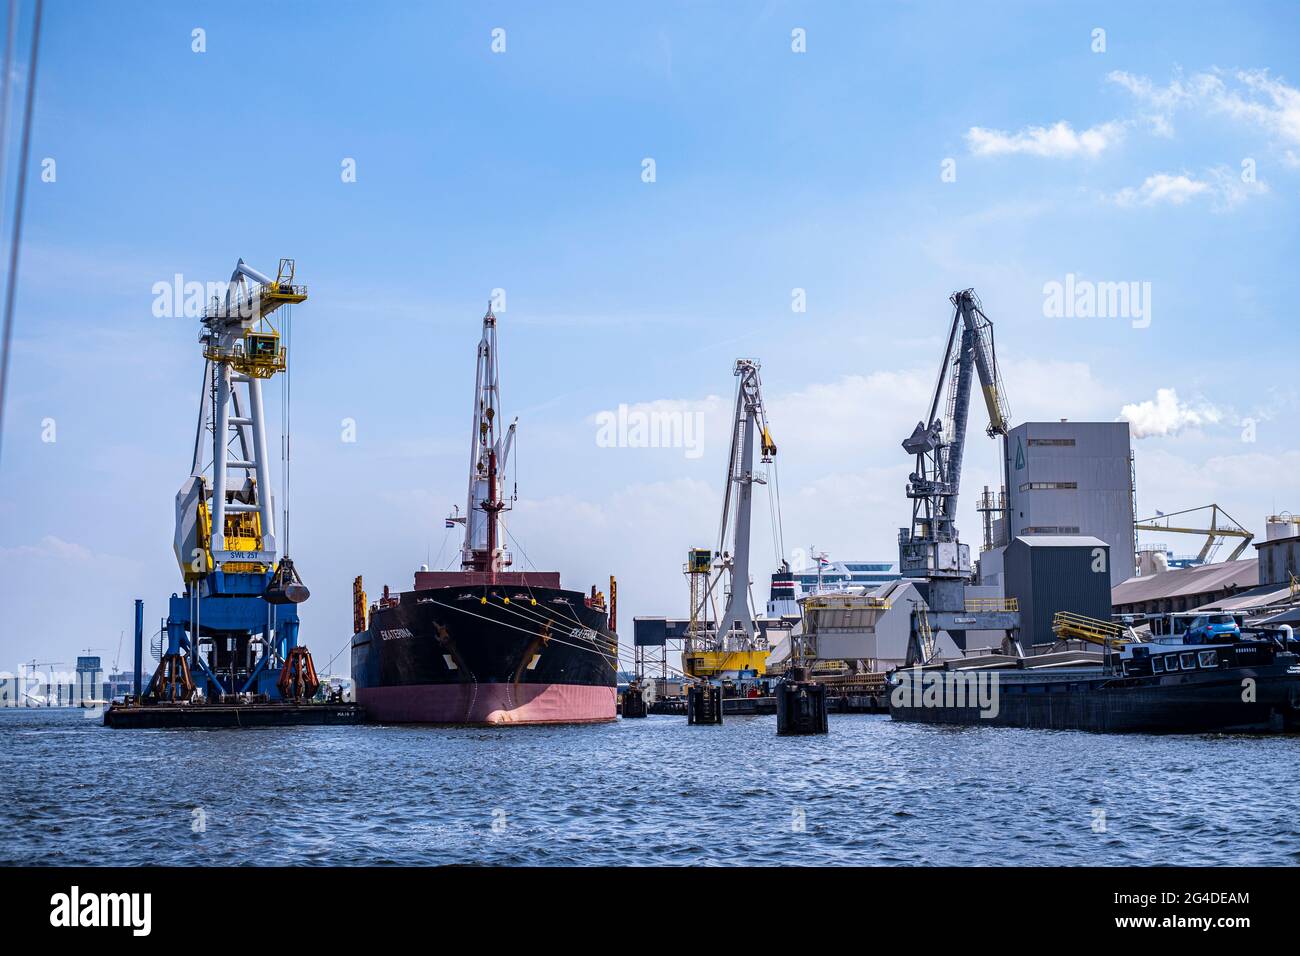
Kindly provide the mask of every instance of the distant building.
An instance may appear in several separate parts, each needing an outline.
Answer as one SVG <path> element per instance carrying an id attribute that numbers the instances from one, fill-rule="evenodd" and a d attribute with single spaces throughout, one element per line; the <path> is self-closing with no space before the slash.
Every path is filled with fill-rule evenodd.
<path id="1" fill-rule="evenodd" d="M 1027 422 L 1010 430 L 1004 445 L 1005 504 L 1000 516 L 991 521 L 988 545 L 979 558 L 981 583 L 1003 584 L 1004 549 L 1013 539 L 1040 536 L 1094 536 L 1109 546 L 1109 572 L 1112 587 L 1135 574 L 1133 491 L 1133 470 L 1128 422 L 1061 422 Z"/>
<path id="2" fill-rule="evenodd" d="M 1112 611 L 1117 614 L 1150 614 L 1188 611 L 1221 601 L 1256 587 L 1259 583 L 1259 565 L 1255 559 L 1243 559 L 1168 571 L 1150 576 L 1134 577 L 1114 587 L 1111 595 Z"/>
<path id="3" fill-rule="evenodd" d="M 794 572 L 794 578 L 799 588 L 798 597 L 827 590 L 839 590 L 846 587 L 861 586 L 870 589 L 901 579 L 898 561 L 850 561 L 829 561 L 821 567 L 820 571 L 815 567 L 801 569 Z"/>
<path id="4" fill-rule="evenodd" d="M 104 675 L 100 656 L 77 656 L 76 667 L 75 697 L 73 702 L 79 704 L 103 699 L 103 691 Z"/>
<path id="5" fill-rule="evenodd" d="M 1259 584 L 1289 585 L 1293 578 L 1300 578 L 1300 519 L 1288 514 L 1269 516 L 1266 521 L 1266 540 L 1255 544 L 1259 566 Z"/>

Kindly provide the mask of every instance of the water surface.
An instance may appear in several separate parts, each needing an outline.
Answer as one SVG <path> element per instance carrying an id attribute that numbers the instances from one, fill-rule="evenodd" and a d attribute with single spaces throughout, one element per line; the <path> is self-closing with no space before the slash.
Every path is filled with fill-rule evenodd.
<path id="1" fill-rule="evenodd" d="M 950 729 L 890 722 L 887 717 L 833 715 L 825 737 L 777 738 L 774 717 L 729 718 L 721 727 L 688 727 L 684 717 L 654 717 L 596 726 L 481 729 L 397 726 L 175 731 L 113 731 L 77 711 L 0 710 L 0 856 L 2 864 L 676 864 L 1060 864 L 1294 864 L 1300 861 L 1300 828 L 1294 811 L 1300 738 L 1210 735 L 1187 737 L 1121 736 L 984 727 Z"/>

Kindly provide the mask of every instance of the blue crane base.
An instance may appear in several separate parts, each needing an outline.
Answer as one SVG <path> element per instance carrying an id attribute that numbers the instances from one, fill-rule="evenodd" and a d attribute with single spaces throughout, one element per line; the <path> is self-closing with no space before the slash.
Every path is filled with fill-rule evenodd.
<path id="1" fill-rule="evenodd" d="M 210 700 L 237 694 L 261 694 L 275 700 L 281 697 L 277 684 L 280 668 L 298 642 L 299 621 L 296 604 L 270 604 L 264 596 L 273 573 L 237 574 L 214 571 L 179 595 L 171 595 L 166 626 L 167 644 L 164 659 L 177 663 L 184 657 L 194 686 Z"/>

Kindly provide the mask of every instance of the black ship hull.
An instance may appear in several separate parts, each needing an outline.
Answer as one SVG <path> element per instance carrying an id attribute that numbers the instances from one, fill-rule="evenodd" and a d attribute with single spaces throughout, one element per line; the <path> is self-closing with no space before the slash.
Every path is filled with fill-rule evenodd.
<path id="1" fill-rule="evenodd" d="M 472 724 L 476 725 L 581 723 L 613 720 L 616 716 L 617 645 L 603 608 L 590 605 L 582 593 L 558 588 L 508 584 L 471 584 L 406 591 L 372 610 L 367 629 L 353 636 L 352 671 L 359 701 L 370 719 L 382 722 Z"/>
<path id="2" fill-rule="evenodd" d="M 959 701 L 951 679 L 938 677 L 927 692 L 913 674 L 906 690 L 896 682 L 890 693 L 890 714 L 894 720 L 927 723 L 1109 732 L 1192 733 L 1203 732 L 1300 732 L 1300 660 L 1295 653 L 1274 653 L 1271 645 L 1249 647 L 1245 655 L 1258 659 L 1246 666 L 1236 666 L 1232 648 L 1215 648 L 1219 655 L 1216 666 L 1169 673 L 1103 673 L 1098 670 L 1035 673 L 1032 669 L 996 673 L 996 682 L 977 691 L 967 688 Z M 1198 658 L 1203 649 L 1182 652 Z M 950 675 L 964 673 L 958 670 L 937 672 Z M 984 671 L 984 680 L 994 676 Z"/>

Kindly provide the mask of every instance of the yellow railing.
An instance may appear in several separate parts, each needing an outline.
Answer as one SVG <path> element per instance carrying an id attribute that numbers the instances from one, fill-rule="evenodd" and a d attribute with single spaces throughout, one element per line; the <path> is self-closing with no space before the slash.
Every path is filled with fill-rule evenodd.
<path id="1" fill-rule="evenodd" d="M 282 347 L 270 353 L 249 354 L 245 348 L 224 349 L 218 346 L 210 346 L 204 349 L 204 357 L 213 362 L 229 364 L 235 371 L 252 377 L 264 379 L 269 378 L 287 367 L 287 356 L 286 349 Z"/>
<path id="2" fill-rule="evenodd" d="M 1054 615 L 1052 628 L 1057 637 L 1063 640 L 1076 639 L 1104 646 L 1131 643 L 1132 639 L 1125 635 L 1127 628 L 1123 625 L 1070 612 L 1061 611 Z"/>
<path id="3" fill-rule="evenodd" d="M 841 603 L 835 601 L 835 596 L 822 595 L 824 596 L 804 599 L 803 604 L 805 609 L 872 610 L 888 610 L 892 606 L 889 600 L 885 599 L 852 595 L 839 596 Z"/>
<path id="4" fill-rule="evenodd" d="M 1014 598 L 1003 599 L 999 598 L 968 598 L 965 602 L 965 608 L 966 612 L 987 611 L 991 612 L 1012 611 L 1019 611 L 1018 599 Z"/>

